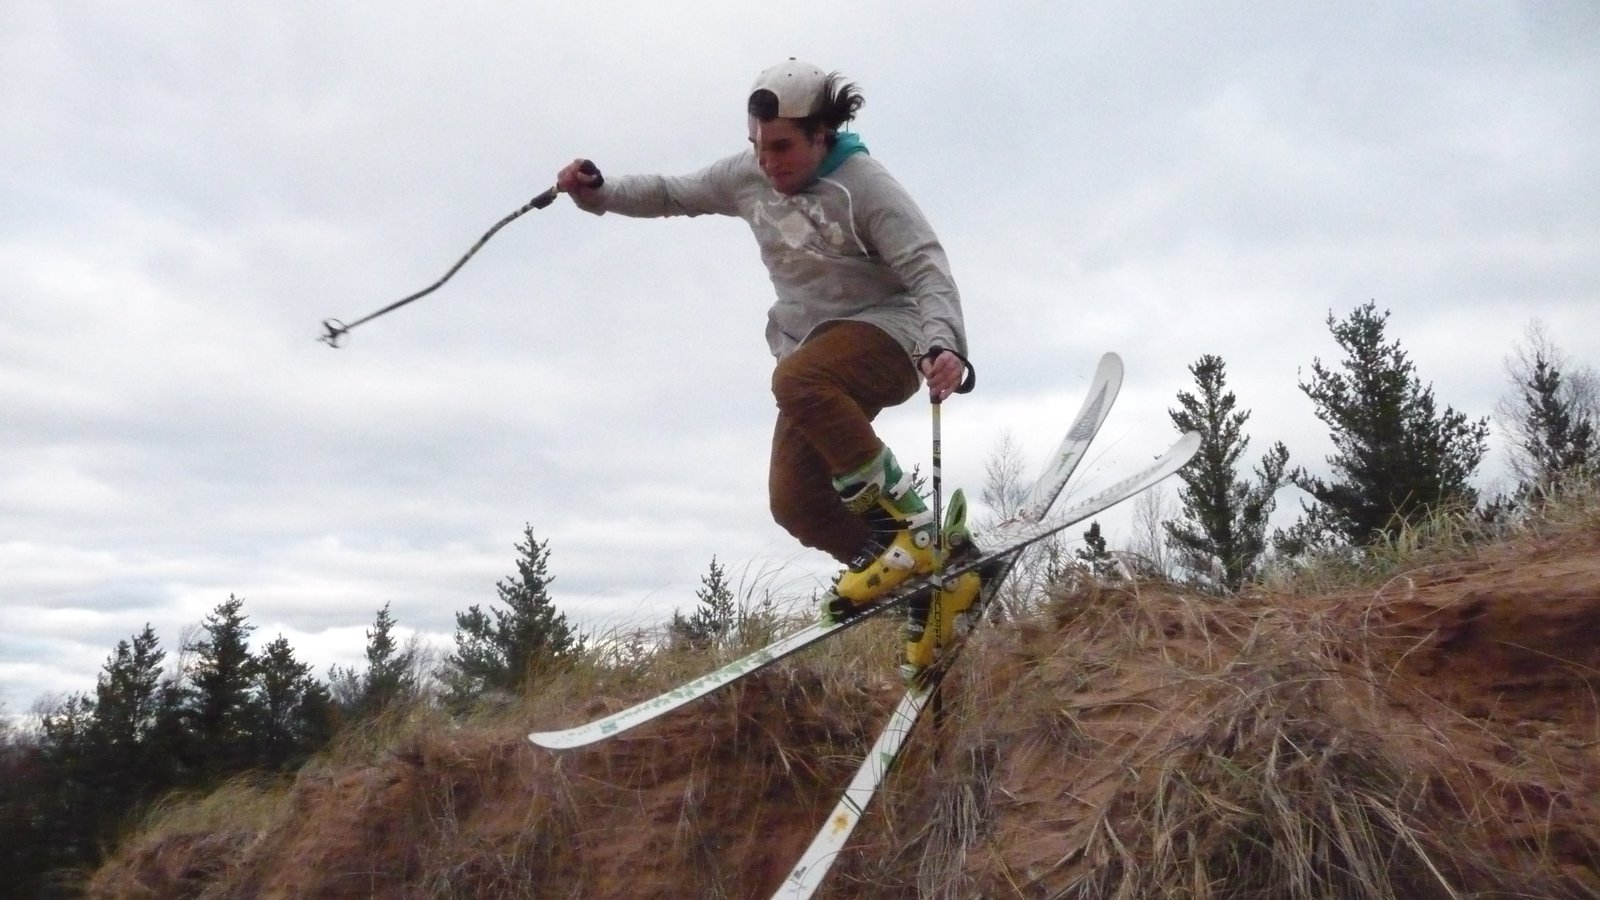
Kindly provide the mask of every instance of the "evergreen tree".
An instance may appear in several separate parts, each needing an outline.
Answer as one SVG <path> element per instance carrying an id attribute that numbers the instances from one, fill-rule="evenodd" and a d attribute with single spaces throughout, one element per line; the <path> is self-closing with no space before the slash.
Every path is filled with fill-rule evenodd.
<path id="1" fill-rule="evenodd" d="M 94 726 L 96 742 L 116 752 L 122 764 L 137 767 L 141 762 L 138 750 L 155 727 L 160 709 L 162 666 L 166 656 L 148 622 L 144 629 L 130 641 L 120 641 L 104 666 L 96 687 Z"/>
<path id="2" fill-rule="evenodd" d="M 548 594 L 549 583 L 547 542 L 536 541 L 531 526 L 525 526 L 524 542 L 516 545 L 519 555 L 516 577 L 497 583 L 499 597 L 505 608 L 492 608 L 486 612 L 475 604 L 464 613 L 457 613 L 456 651 L 447 658 L 439 677 L 447 684 L 452 702 L 462 704 L 486 690 L 518 692 L 538 668 L 566 660 L 582 651 L 582 641 L 557 610 Z"/>
<path id="3" fill-rule="evenodd" d="M 50 755 L 62 759 L 80 760 L 86 758 L 93 739 L 95 707 L 93 699 L 82 693 L 75 693 L 56 703 L 40 715 L 41 744 Z"/>
<path id="4" fill-rule="evenodd" d="M 1563 398 L 1562 374 L 1545 360 L 1540 360 L 1530 383 L 1524 386 L 1523 393 L 1528 406 L 1526 421 L 1529 431 L 1537 434 L 1540 440 L 1525 447 L 1536 464 L 1539 480 L 1548 483 L 1558 481 L 1566 474 L 1585 469 L 1595 457 L 1596 446 L 1593 421 L 1577 412 Z"/>
<path id="5" fill-rule="evenodd" d="M 365 672 L 357 674 L 354 669 L 333 667 L 330 676 L 338 704 L 346 714 L 362 717 L 379 713 L 394 703 L 412 697 L 418 688 L 415 672 L 416 648 L 401 649 L 394 633 L 395 623 L 387 603 L 376 614 L 372 628 L 366 632 L 367 641 L 365 653 L 367 664 Z"/>
<path id="6" fill-rule="evenodd" d="M 38 863 L 40 872 L 63 867 L 87 864 L 95 858 L 96 837 L 101 827 L 102 815 L 94 790 L 93 759 L 94 702 L 87 694 L 74 693 L 40 716 L 41 799 L 36 811 L 37 839 L 46 851 Z"/>
<path id="7" fill-rule="evenodd" d="M 180 677 L 176 678 L 163 678 L 157 690 L 155 711 L 152 724 L 142 741 L 145 771 L 152 784 L 161 786 L 161 790 L 191 781 L 199 774 L 195 738 L 189 727 L 189 694 Z"/>
<path id="8" fill-rule="evenodd" d="M 330 702 L 327 690 L 311 673 L 310 666 L 297 660 L 289 642 L 281 634 L 263 648 L 254 665 L 256 721 L 254 731 L 254 764 L 272 770 L 284 769 L 297 765 L 313 752 L 323 746 L 331 736 Z"/>
<path id="9" fill-rule="evenodd" d="M 284 638 L 269 644 L 262 664 L 245 647 L 251 629 L 242 615 L 242 601 L 232 596 L 203 623 L 201 640 L 186 642 L 194 688 L 162 676 L 166 656 L 149 624 L 130 640 L 119 641 L 103 666 L 93 694 L 78 693 L 41 711 L 37 743 L 19 749 L 6 739 L 0 761 L 0 845 L 0 882 L 19 896 L 76 896 L 59 871 L 92 869 L 147 804 L 174 788 L 232 775 L 267 756 L 259 747 L 278 745 L 272 766 L 321 746 L 328 739 L 325 692 L 295 660 Z M 286 723 L 296 740 L 285 752 L 274 738 Z M 314 717 L 320 697 L 322 716 Z"/>
<path id="10" fill-rule="evenodd" d="M 1112 573 L 1114 558 L 1109 551 L 1107 543 L 1098 520 L 1093 520 L 1083 534 L 1085 546 L 1074 553 L 1075 557 L 1088 567 L 1093 574 L 1099 577 L 1106 577 Z M 1054 573 L 1051 581 L 1058 581 L 1059 575 Z"/>
<path id="11" fill-rule="evenodd" d="M 705 646 L 730 635 L 736 623 L 736 598 L 727 581 L 724 569 L 713 556 L 707 574 L 701 577 L 702 587 L 695 592 L 699 605 L 691 616 L 685 617 L 675 610 L 670 630 L 673 636 L 688 642 L 692 646 Z"/>
<path id="12" fill-rule="evenodd" d="M 201 767 L 207 775 L 218 776 L 242 770 L 250 762 L 252 728 L 261 718 L 253 691 L 258 663 L 248 650 L 248 639 L 254 629 L 242 612 L 243 599 L 230 595 L 229 599 L 218 606 L 201 624 L 202 637 L 184 648 L 195 655 L 189 674 L 190 685 L 187 706 L 189 732 L 193 736 Z"/>
<path id="13" fill-rule="evenodd" d="M 165 654 L 149 624 L 130 640 L 119 641 L 102 668 L 93 697 L 78 694 L 44 717 L 49 783 L 54 802 L 40 817 L 66 855 L 54 865 L 90 866 L 143 807 L 180 783 L 187 771 L 180 762 L 180 751 L 191 745 L 183 719 L 185 699 L 175 685 L 162 677 Z"/>
<path id="14" fill-rule="evenodd" d="M 364 705 L 371 711 L 380 711 L 395 702 L 412 696 L 417 689 L 415 672 L 416 652 L 414 648 L 400 649 L 394 634 L 395 622 L 390 613 L 389 605 L 385 604 L 376 614 L 372 630 L 366 632 L 368 641 L 366 649 L 367 668 L 363 696 Z"/>
<path id="15" fill-rule="evenodd" d="M 0 707 L 0 781 L 5 787 L 0 793 L 0 885 L 4 885 L 12 897 L 46 897 L 43 874 L 61 863 L 58 847 L 45 832 L 49 826 L 53 788 L 38 737 L 15 727 Z"/>
<path id="16" fill-rule="evenodd" d="M 1452 408 L 1437 412 L 1431 387 L 1423 387 L 1399 342 L 1384 343 L 1384 331 L 1389 312 L 1379 313 L 1370 301 L 1340 323 L 1330 314 L 1326 322 L 1346 355 L 1341 372 L 1314 360 L 1312 380 L 1299 386 L 1315 404 L 1317 417 L 1328 425 L 1337 452 L 1327 459 L 1335 477 L 1328 482 L 1297 466 L 1289 480 L 1309 493 L 1317 504 L 1291 531 L 1277 535 L 1279 548 L 1293 554 L 1328 539 L 1358 544 L 1397 534 L 1403 527 L 1442 507 L 1475 507 L 1478 495 L 1468 482 L 1486 450 L 1487 420 L 1470 421 Z"/>
<path id="17" fill-rule="evenodd" d="M 98 678 L 84 742 L 76 754 L 83 767 L 79 777 L 94 799 L 89 816 L 79 820 L 86 831 L 108 841 L 125 815 L 172 787 L 170 776 L 173 770 L 154 755 L 151 738 L 157 731 L 162 710 L 162 665 L 166 655 L 149 624 L 130 641 L 119 641 Z"/>
<path id="18" fill-rule="evenodd" d="M 1275 443 L 1256 468 L 1254 482 L 1238 478 L 1238 465 L 1251 440 L 1242 430 L 1251 413 L 1236 409 L 1236 396 L 1226 389 L 1225 362 L 1218 356 L 1206 354 L 1188 368 L 1196 381 L 1198 393 L 1178 392 L 1179 407 L 1168 412 L 1179 432 L 1196 431 L 1203 440 L 1194 461 L 1177 473 L 1184 486 L 1178 490 L 1183 509 L 1183 521 L 1164 523 L 1169 544 L 1178 551 L 1178 563 L 1194 573 L 1215 574 L 1222 587 L 1235 592 L 1251 576 L 1266 547 L 1266 523 L 1275 506 L 1275 493 L 1283 483 L 1289 452 L 1282 442 Z"/>
<path id="19" fill-rule="evenodd" d="M 1522 493 L 1545 489 L 1573 475 L 1584 475 L 1600 469 L 1600 440 L 1595 433 L 1600 420 L 1600 398 L 1594 371 L 1570 364 L 1536 320 L 1527 331 L 1528 347 L 1519 347 L 1506 366 L 1515 388 L 1512 397 L 1503 399 L 1496 408 L 1510 438 L 1510 463 Z"/>

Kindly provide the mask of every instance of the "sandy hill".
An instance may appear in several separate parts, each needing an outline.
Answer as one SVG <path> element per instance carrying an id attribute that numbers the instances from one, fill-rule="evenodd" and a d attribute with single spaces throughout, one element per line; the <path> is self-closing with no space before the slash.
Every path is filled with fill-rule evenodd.
<path id="1" fill-rule="evenodd" d="M 1294 898 L 1600 897 L 1600 520 L 1514 537 L 1435 561 L 1414 560 L 1385 575 L 1298 580 L 1292 587 L 1223 600 L 1160 584 L 1084 585 L 1053 597 L 1028 618 L 981 630 L 947 683 L 939 726 L 923 725 L 820 894 L 831 898 Z M 526 743 L 523 731 L 571 723 L 647 696 L 655 684 L 624 672 L 584 683 L 585 698 L 557 690 L 513 714 L 473 727 L 401 726 L 309 767 L 286 787 L 239 785 L 159 814 L 94 877 L 92 896 L 179 898 L 600 898 L 769 897 L 849 780 L 899 690 L 886 666 L 864 665 L 847 646 L 821 649 L 637 731 L 593 748 L 555 755 Z M 854 631 L 886 655 L 892 631 Z"/>

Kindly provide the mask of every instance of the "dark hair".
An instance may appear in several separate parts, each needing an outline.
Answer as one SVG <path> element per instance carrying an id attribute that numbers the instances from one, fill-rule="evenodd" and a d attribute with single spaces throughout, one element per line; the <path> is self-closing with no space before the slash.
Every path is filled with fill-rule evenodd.
<path id="1" fill-rule="evenodd" d="M 865 101 L 860 91 L 854 83 L 844 81 L 840 73 L 834 71 L 825 78 L 822 98 L 818 108 L 812 115 L 795 120 L 798 128 L 810 138 L 820 130 L 826 130 L 829 146 L 835 141 L 835 132 L 852 120 Z M 768 90 L 758 90 L 749 97 L 748 112 L 760 122 L 769 122 L 777 118 L 778 105 L 777 96 Z"/>

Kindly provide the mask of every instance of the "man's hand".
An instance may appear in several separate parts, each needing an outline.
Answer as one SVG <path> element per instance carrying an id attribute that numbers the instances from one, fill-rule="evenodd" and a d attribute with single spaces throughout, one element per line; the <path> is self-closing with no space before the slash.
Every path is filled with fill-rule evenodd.
<path id="1" fill-rule="evenodd" d="M 559 171 L 556 180 L 557 190 L 570 194 L 579 199 L 588 199 L 603 181 L 593 162 L 583 158 L 574 160 Z"/>
<path id="2" fill-rule="evenodd" d="M 926 379 L 930 390 L 930 397 L 933 403 L 940 403 L 954 393 L 960 385 L 965 368 L 964 364 L 956 353 L 947 351 L 924 356 L 919 361 L 919 368 Z"/>

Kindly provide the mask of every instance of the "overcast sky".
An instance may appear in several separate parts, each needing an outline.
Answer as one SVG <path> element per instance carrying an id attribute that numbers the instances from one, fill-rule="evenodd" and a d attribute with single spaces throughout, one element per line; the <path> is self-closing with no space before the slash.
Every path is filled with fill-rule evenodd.
<path id="1" fill-rule="evenodd" d="M 1325 471 L 1326 434 L 1297 385 L 1315 359 L 1340 358 L 1324 320 L 1374 300 L 1442 403 L 1484 417 L 1510 388 L 1501 363 L 1536 317 L 1574 361 L 1600 364 L 1600 5 L 1591 1 L 1336 3 L 963 2 L 519 4 L 151 3 L 6 0 L 0 11 L 0 703 L 17 715 L 42 696 L 89 690 L 113 645 L 151 623 L 172 655 L 186 630 L 235 593 L 263 643 L 281 633 L 318 670 L 359 661 L 377 608 L 447 648 L 456 610 L 493 602 L 526 522 L 549 544 L 556 603 L 582 629 L 653 623 L 686 608 L 713 555 L 739 580 L 802 596 L 831 568 L 769 522 L 763 486 L 772 413 L 763 327 L 771 293 L 746 225 L 733 219 L 649 221 L 580 214 L 567 200 L 508 225 L 439 293 L 356 329 L 342 350 L 316 342 L 322 318 L 355 319 L 433 282 L 492 224 L 547 186 L 564 161 L 588 155 L 608 173 L 690 171 L 745 144 L 744 97 L 757 71 L 791 55 L 846 73 L 867 96 L 857 131 L 921 203 L 945 243 L 963 294 L 979 390 L 944 409 L 946 481 L 976 491 L 999 437 L 1009 432 L 1033 470 L 1054 446 L 1104 350 L 1122 353 L 1129 379 L 1076 490 L 1109 482 L 1162 450 L 1174 436 L 1167 414 L 1200 354 L 1222 355 L 1258 454 L 1283 439 L 1296 463 Z M 908 463 L 928 459 L 928 406 L 916 400 L 883 416 L 882 433 Z M 1480 479 L 1491 488 L 1505 465 L 1498 440 Z"/>

